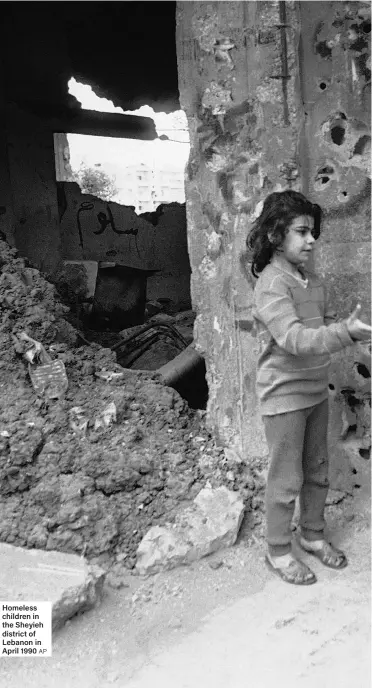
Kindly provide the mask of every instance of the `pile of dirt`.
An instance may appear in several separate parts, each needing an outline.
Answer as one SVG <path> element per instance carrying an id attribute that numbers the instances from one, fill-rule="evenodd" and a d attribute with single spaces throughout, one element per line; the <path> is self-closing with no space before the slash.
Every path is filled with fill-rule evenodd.
<path id="1" fill-rule="evenodd" d="M 208 480 L 214 487 L 223 484 L 240 492 L 248 506 L 260 507 L 263 482 L 258 472 L 263 466 L 249 467 L 229 459 L 222 448 L 217 447 L 205 426 L 204 412 L 191 410 L 177 392 L 158 381 L 155 373 L 145 373 L 123 368 L 117 364 L 115 353 L 96 344 L 80 346 L 78 334 L 66 319 L 68 309 L 59 301 L 55 288 L 4 242 L 0 240 L 0 303 L 1 309 L 0 338 L 0 540 L 17 545 L 82 553 L 90 560 L 109 565 L 118 561 L 128 568 L 134 567 L 137 544 L 150 527 L 169 520 L 183 501 L 193 499 Z M 61 398 L 49 399 L 37 395 L 31 383 L 26 361 L 17 347 L 17 336 L 22 332 L 39 341 L 51 357 L 64 361 L 69 383 L 68 389 Z"/>

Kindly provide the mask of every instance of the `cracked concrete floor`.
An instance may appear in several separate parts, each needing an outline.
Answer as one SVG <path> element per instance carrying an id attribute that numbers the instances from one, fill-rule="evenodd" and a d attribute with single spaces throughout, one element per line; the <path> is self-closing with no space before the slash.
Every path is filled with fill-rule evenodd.
<path id="1" fill-rule="evenodd" d="M 54 637 L 52 657 L 43 659 L 23 658 L 4 658 L 0 663 L 0 688 L 111 688 L 250 688 L 265 688 L 274 685 L 289 688 L 369 688 L 371 684 L 370 665 L 370 545 L 369 490 L 362 488 L 357 496 L 329 509 L 328 520 L 334 543 L 346 549 L 350 562 L 349 567 L 339 572 L 326 569 L 316 560 L 306 557 L 318 576 L 318 584 L 304 588 L 286 585 L 267 571 L 263 564 L 264 546 L 261 540 L 249 538 L 244 532 L 236 546 L 187 568 L 183 568 L 145 579 L 128 575 L 127 587 L 117 590 L 110 589 L 100 607 L 72 620 Z"/>

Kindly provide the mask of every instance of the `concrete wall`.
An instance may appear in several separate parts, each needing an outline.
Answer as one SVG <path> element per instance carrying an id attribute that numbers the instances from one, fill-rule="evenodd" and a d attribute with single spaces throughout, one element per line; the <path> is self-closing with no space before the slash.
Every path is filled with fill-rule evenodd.
<path id="1" fill-rule="evenodd" d="M 303 185 L 306 192 L 323 207 L 325 215 L 321 237 L 317 245 L 315 261 L 317 270 L 328 284 L 331 299 L 340 317 L 346 317 L 359 301 L 363 307 L 363 319 L 370 322 L 371 301 L 370 228 L 370 63 L 370 7 L 368 3 L 320 2 L 299 3 L 302 32 L 300 74 L 305 113 L 303 155 L 305 161 Z M 330 378 L 330 406 L 331 412 L 330 445 L 333 458 L 332 475 L 334 483 L 341 486 L 353 482 L 348 466 L 350 458 L 354 471 L 359 469 L 360 453 L 366 452 L 370 446 L 370 366 L 365 346 L 357 345 L 334 355 Z"/>
<path id="2" fill-rule="evenodd" d="M 187 309 L 191 307 L 190 284 L 191 272 L 187 241 L 186 212 L 185 204 L 173 203 L 161 206 L 162 212 L 155 228 L 156 232 L 155 251 L 156 260 L 161 267 L 160 271 L 147 279 L 147 300 L 154 300 L 161 298 L 169 298 L 176 309 Z"/>
<path id="3" fill-rule="evenodd" d="M 160 267 L 154 254 L 156 234 L 155 229 L 152 225 L 136 215 L 132 207 L 123 206 L 117 203 L 104 201 L 94 196 L 87 194 L 83 194 L 77 184 L 68 182 L 58 182 L 58 197 L 60 216 L 60 225 L 63 259 L 68 260 L 84 260 L 109 261 L 132 268 L 146 270 L 156 269 Z"/>
<path id="4" fill-rule="evenodd" d="M 210 427 L 221 440 L 246 458 L 266 455 L 266 446 L 255 394 L 256 341 L 249 331 L 254 286 L 248 272 L 241 269 L 240 258 L 250 224 L 259 208 L 258 204 L 268 193 L 290 187 L 307 193 L 328 211 L 316 258 L 316 267 L 328 280 L 333 300 L 343 317 L 359 299 L 368 307 L 369 280 L 366 217 L 369 194 L 365 165 L 368 142 L 366 131 L 366 70 L 363 59 L 356 60 L 355 32 L 362 35 L 364 51 L 366 38 L 368 5 L 362 3 L 320 2 L 179 2 L 177 9 L 177 45 L 181 104 L 188 118 L 192 146 L 187 172 L 186 188 L 189 250 L 191 259 L 193 308 L 197 311 L 195 334 L 198 348 L 206 357 L 209 390 L 208 417 Z M 332 399 L 331 433 L 334 447 L 342 439 L 339 419 L 343 412 L 343 398 L 339 385 L 355 379 L 354 349 L 336 359 L 332 380 L 338 380 Z M 339 111 L 344 113 L 345 145 L 333 142 L 331 130 Z M 322 167 L 334 166 L 330 181 L 321 182 Z M 244 319 L 248 330 L 242 331 L 239 324 Z M 332 469 L 335 484 L 340 473 Z"/>
<path id="5" fill-rule="evenodd" d="M 12 215 L 12 226 L 8 226 L 8 237 L 23 256 L 27 256 L 36 267 L 48 274 L 54 274 L 61 262 L 61 250 L 55 170 L 53 135 L 39 118 L 14 106 L 9 106 L 6 111 L 6 147 L 10 189 L 9 199 L 10 211 Z"/>
<path id="6" fill-rule="evenodd" d="M 112 202 L 108 203 L 94 196 L 82 194 L 77 184 L 66 182 L 58 182 L 58 190 L 62 251 L 64 260 L 75 260 L 111 262 L 131 269 L 150 272 L 147 282 L 147 299 L 169 298 L 176 308 L 190 308 L 190 264 L 188 254 L 185 206 L 175 203 L 160 206 L 159 212 L 149 214 L 149 220 L 137 215 L 132 208 Z"/>

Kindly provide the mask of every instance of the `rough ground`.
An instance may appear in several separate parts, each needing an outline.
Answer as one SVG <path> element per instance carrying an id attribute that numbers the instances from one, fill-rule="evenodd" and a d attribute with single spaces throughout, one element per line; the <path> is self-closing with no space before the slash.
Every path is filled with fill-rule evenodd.
<path id="1" fill-rule="evenodd" d="M 330 571 L 309 557 L 305 558 L 318 574 L 318 584 L 304 588 L 286 585 L 266 570 L 263 563 L 264 545 L 257 528 L 253 537 L 244 527 L 238 545 L 188 567 L 143 580 L 127 573 L 127 586 L 119 590 L 108 588 L 102 606 L 75 618 L 54 637 L 52 658 L 35 660 L 7 658 L 0 663 L 0 686 L 18 688 L 109 688 L 113 686 L 124 688 L 270 688 L 274 685 L 290 688 L 370 688 L 370 530 L 368 489 L 363 489 L 326 510 L 333 542 L 346 550 L 351 564 L 341 572 Z M 368 463 L 365 463 L 365 484 L 368 484 Z"/>
<path id="2" fill-rule="evenodd" d="M 78 334 L 66 319 L 68 309 L 58 300 L 54 287 L 4 242 L 0 242 L 0 541 L 16 545 L 82 553 L 90 560 L 112 568 L 114 576 L 135 565 L 135 554 L 138 544 L 151 525 L 168 520 L 185 499 L 192 500 L 209 479 L 213 487 L 224 484 L 231 489 L 238 489 L 249 510 L 253 507 L 259 523 L 263 483 L 260 464 L 249 468 L 226 457 L 223 449 L 217 447 L 205 426 L 203 412 L 191 410 L 177 392 L 161 384 L 154 373 L 142 373 L 119 367 L 113 352 L 96 344 L 80 346 Z M 69 384 L 67 392 L 59 399 L 39 398 L 32 387 L 26 363 L 15 337 L 23 331 L 41 343 L 53 359 L 60 359 L 65 363 Z M 106 426 L 102 417 L 113 408 L 117 418 Z M 107 373 L 122 373 L 118 378 L 107 380 Z"/>

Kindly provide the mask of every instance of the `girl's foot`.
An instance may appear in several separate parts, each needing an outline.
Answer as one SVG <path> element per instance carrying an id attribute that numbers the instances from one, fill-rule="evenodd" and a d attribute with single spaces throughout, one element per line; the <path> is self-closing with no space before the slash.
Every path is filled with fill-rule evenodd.
<path id="1" fill-rule="evenodd" d="M 267 552 L 265 559 L 267 566 L 284 581 L 296 585 L 309 585 L 315 583 L 317 579 L 315 575 L 308 566 L 301 561 L 295 558 L 292 553 L 277 557 L 273 557 Z"/>
<path id="2" fill-rule="evenodd" d="M 300 536 L 299 543 L 304 550 L 316 557 L 326 566 L 333 569 L 340 569 L 345 568 L 348 564 L 347 558 L 342 551 L 337 549 L 325 540 L 309 541 L 302 536 Z"/>

